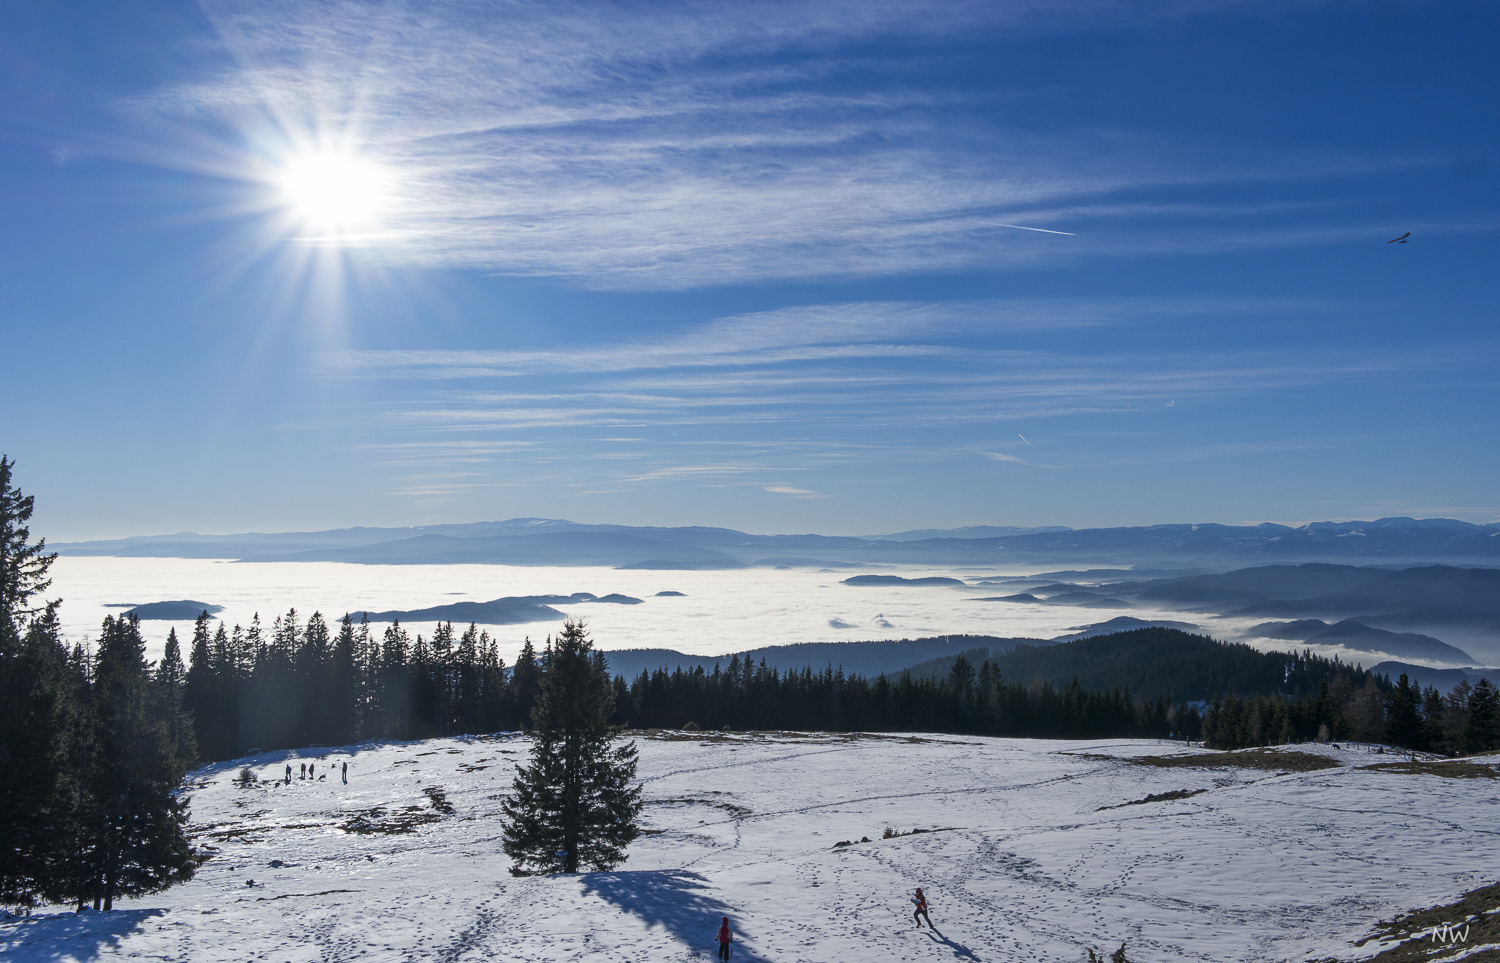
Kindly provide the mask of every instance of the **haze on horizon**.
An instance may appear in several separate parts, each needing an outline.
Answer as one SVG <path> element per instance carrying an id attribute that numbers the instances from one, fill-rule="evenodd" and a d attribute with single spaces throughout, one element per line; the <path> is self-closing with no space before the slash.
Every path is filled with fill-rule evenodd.
<path id="1" fill-rule="evenodd" d="M 585 522 L 856 535 L 976 524 L 1093 526 L 1438 516 L 1497 521 L 1500 90 L 1492 55 L 1500 8 L 1473 0 L 898 2 L 427 3 L 148 0 L 127 4 L 13 4 L 0 18 L 0 324 L 6 348 L 0 450 L 17 460 L 16 482 L 38 501 L 32 531 L 54 541 L 175 532 L 272 532 L 537 517 Z"/>

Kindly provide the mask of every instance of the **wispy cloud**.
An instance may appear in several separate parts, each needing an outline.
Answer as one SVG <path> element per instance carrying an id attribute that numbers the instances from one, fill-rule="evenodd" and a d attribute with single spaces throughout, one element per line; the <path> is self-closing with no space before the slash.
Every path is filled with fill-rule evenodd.
<path id="1" fill-rule="evenodd" d="M 1071 427 L 1068 444 L 1036 423 L 1107 416 L 1138 427 L 1247 399 L 1277 399 L 1309 388 L 1446 372 L 1456 361 L 1451 349 L 1393 352 L 1349 347 L 1295 353 L 1253 349 L 1122 349 L 1120 334 L 1161 321 L 1175 331 L 1185 322 L 1218 325 L 1267 316 L 1326 318 L 1355 316 L 1364 306 L 1312 300 L 1159 299 L 982 301 L 940 304 L 867 302 L 800 307 L 705 321 L 670 332 L 571 349 L 494 352 L 440 351 L 362 351 L 328 357 L 334 372 L 379 383 L 383 400 L 347 410 L 349 429 L 380 434 L 377 450 L 389 465 L 463 471 L 487 458 L 492 466 L 523 465 L 535 478 L 596 491 L 678 484 L 752 488 L 793 498 L 820 497 L 820 471 L 857 481 L 860 466 L 920 464 L 978 458 L 1022 471 L 1124 466 L 1294 452 L 1328 444 L 1323 438 L 1257 439 L 1191 444 L 1149 433 L 1086 437 Z M 1077 350 L 1078 331 L 1112 334 L 1110 349 Z M 1494 349 L 1477 346 L 1467 360 Z"/>
<path id="2" fill-rule="evenodd" d="M 1040 464 L 1019 456 L 1001 452 L 989 451 L 981 451 L 980 453 L 990 460 L 1000 462 L 1019 465 L 1027 467 L 1048 468 L 1055 468 L 1059 466 Z"/>
<path id="3" fill-rule="evenodd" d="M 671 336 L 584 345 L 544 351 L 411 350 L 349 351 L 328 358 L 353 376 L 385 378 L 474 379 L 554 373 L 652 371 L 651 386 L 684 385 L 691 376 L 679 372 L 670 383 L 660 380 L 660 371 L 696 368 L 782 366 L 794 362 L 836 362 L 860 359 L 938 357 L 971 350 L 973 336 L 1069 329 L 1203 315 L 1233 317 L 1267 312 L 1320 314 L 1334 306 L 1315 299 L 1259 298 L 1018 298 L 943 302 L 859 302 L 797 306 L 707 321 Z M 723 387 L 726 377 L 754 379 L 763 386 L 767 379 L 799 378 L 779 369 L 742 374 L 713 373 L 709 383 Z"/>
<path id="4" fill-rule="evenodd" d="M 763 490 L 769 493 L 785 495 L 802 498 L 816 498 L 825 497 L 820 493 L 812 490 L 779 484 L 763 486 Z"/>
<path id="5" fill-rule="evenodd" d="M 1407 161 L 1321 156 L 1250 156 L 1108 131 L 1047 132 L 997 120 L 996 103 L 1033 96 L 1025 90 L 958 90 L 933 84 L 922 47 L 902 44 L 877 57 L 861 46 L 884 39 L 949 39 L 1136 23 L 1230 6 L 1206 1 L 1148 4 L 1086 0 L 983 2 L 672 2 L 637 5 L 513 2 L 492 5 L 257 0 L 206 7 L 237 65 L 218 76 L 157 92 L 136 105 L 149 111 L 222 117 L 263 136 L 306 137 L 328 130 L 381 161 L 401 185 L 398 201 L 375 237 L 387 256 L 427 264 L 470 266 L 510 274 L 567 276 L 605 287 L 683 287 L 778 278 L 814 278 L 1068 262 L 1101 254 L 1201 250 L 1221 246 L 1317 241 L 1340 227 L 1287 222 L 1288 208 L 1274 203 L 1230 209 L 1194 198 L 1190 191 L 1208 184 L 1318 177 Z"/>

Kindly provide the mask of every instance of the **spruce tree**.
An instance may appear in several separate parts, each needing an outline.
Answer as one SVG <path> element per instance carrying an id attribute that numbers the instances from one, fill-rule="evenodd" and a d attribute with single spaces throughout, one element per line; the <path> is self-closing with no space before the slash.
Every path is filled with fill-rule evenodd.
<path id="1" fill-rule="evenodd" d="M 1418 749 L 1422 740 L 1422 724 L 1418 711 L 1420 692 L 1411 683 L 1406 673 L 1402 673 L 1395 688 L 1388 696 L 1386 711 L 1387 734 L 1392 745 L 1407 749 Z"/>
<path id="2" fill-rule="evenodd" d="M 58 871 L 55 847 L 65 824 L 74 821 L 67 784 L 74 774 L 68 755 L 70 730 L 77 713 L 77 690 L 56 623 L 56 603 L 37 605 L 35 598 L 50 585 L 46 574 L 56 555 L 45 554 L 45 540 L 31 542 L 28 524 L 35 502 L 12 483 L 13 462 L 0 454 L 0 774 L 0 903 L 27 908 L 49 898 L 48 890 Z"/>
<path id="3" fill-rule="evenodd" d="M 197 760 L 197 745 L 191 717 L 184 709 L 184 692 L 186 680 L 186 671 L 181 655 L 180 645 L 174 629 L 170 629 L 165 645 L 163 657 L 158 664 L 152 677 L 155 688 L 155 701 L 174 753 L 185 768 Z"/>
<path id="4" fill-rule="evenodd" d="M 1436 688 L 1428 686 L 1424 691 L 1422 711 L 1422 732 L 1423 748 L 1435 752 L 1445 752 L 1443 724 L 1444 703 L 1441 695 Z"/>
<path id="5" fill-rule="evenodd" d="M 527 636 L 515 665 L 512 670 L 510 682 L 512 707 L 516 715 L 516 721 L 522 728 L 529 721 L 536 702 L 541 671 L 533 645 Z"/>
<path id="6" fill-rule="evenodd" d="M 0 770 L 12 775 L 0 781 L 0 904 L 26 908 L 64 898 L 68 840 L 79 823 L 78 798 L 80 729 L 83 721 L 82 674 L 70 661 L 58 628 L 53 605 L 31 622 L 19 644 L 0 654 Z"/>
<path id="7" fill-rule="evenodd" d="M 1463 751 L 1467 754 L 1476 754 L 1489 751 L 1500 745 L 1500 691 L 1487 679 L 1481 679 L 1473 688 L 1468 701 L 1468 717 L 1463 736 Z"/>
<path id="8" fill-rule="evenodd" d="M 197 746 L 207 760 L 225 758 L 226 740 L 219 724 L 222 714 L 222 693 L 216 669 L 209 627 L 210 616 L 205 610 L 196 619 L 189 654 L 189 662 L 184 682 L 182 705 L 192 720 Z"/>
<path id="9" fill-rule="evenodd" d="M 89 833 L 78 876 L 79 900 L 90 897 L 110 910 L 116 896 L 149 894 L 191 877 L 197 865 L 183 831 L 188 817 L 186 800 L 177 795 L 186 766 L 171 735 L 178 708 L 166 700 L 148 673 L 138 620 L 132 615 L 105 619 L 91 689 L 94 753 L 87 774 L 85 818 Z"/>
<path id="10" fill-rule="evenodd" d="M 355 728 L 355 692 L 356 636 L 351 616 L 347 612 L 339 624 L 339 630 L 333 645 L 331 665 L 331 709 L 329 717 L 333 726 L 330 743 L 334 745 L 345 745 L 352 741 Z"/>
<path id="11" fill-rule="evenodd" d="M 625 861 L 625 847 L 639 835 L 635 822 L 641 808 L 640 787 L 631 785 L 636 773 L 637 755 L 634 743 L 613 745 L 620 731 L 609 723 L 613 707 L 613 690 L 601 657 L 594 651 L 581 623 L 569 620 L 555 641 L 549 638 L 534 710 L 531 757 L 515 778 L 513 795 L 504 802 L 503 850 L 515 861 L 513 875 L 578 872 L 581 865 L 604 871 Z"/>
<path id="12" fill-rule="evenodd" d="M 1442 719 L 1445 745 L 1450 753 L 1464 752 L 1464 735 L 1469 717 L 1469 699 L 1473 689 L 1472 685 L 1465 679 L 1450 689 L 1444 700 Z"/>
<path id="13" fill-rule="evenodd" d="M 443 736 L 453 734 L 454 670 L 454 655 L 453 650 L 454 636 L 451 622 L 439 622 L 435 628 L 430 646 L 433 723 L 436 735 Z"/>
<path id="14" fill-rule="evenodd" d="M 33 599 L 48 588 L 50 583 L 47 573 L 57 555 L 45 553 L 45 539 L 32 543 L 27 525 L 34 511 L 34 497 L 22 494 L 11 479 L 14 462 L 0 454 L 0 651 L 16 647 L 30 619 L 41 612 L 44 606 L 35 605 Z"/>

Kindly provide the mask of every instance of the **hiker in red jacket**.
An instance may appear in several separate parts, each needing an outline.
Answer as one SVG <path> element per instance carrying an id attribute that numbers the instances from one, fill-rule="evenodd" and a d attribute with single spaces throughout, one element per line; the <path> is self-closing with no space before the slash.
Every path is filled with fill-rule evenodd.
<path id="1" fill-rule="evenodd" d="M 726 916 L 722 918 L 721 926 L 718 931 L 717 938 L 719 945 L 718 958 L 726 961 L 730 959 L 730 946 L 732 942 L 732 936 L 728 918 Z"/>
<path id="2" fill-rule="evenodd" d="M 926 899 L 921 888 L 918 886 L 915 890 L 915 897 L 911 900 L 915 905 L 914 917 L 917 928 L 921 928 L 922 920 L 925 918 L 930 929 L 935 929 L 928 913 L 928 908 Z"/>

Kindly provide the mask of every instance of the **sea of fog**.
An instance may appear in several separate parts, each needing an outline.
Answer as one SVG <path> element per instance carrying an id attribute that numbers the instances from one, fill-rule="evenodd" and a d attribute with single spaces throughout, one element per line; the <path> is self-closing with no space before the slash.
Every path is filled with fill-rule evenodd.
<path id="1" fill-rule="evenodd" d="M 55 562 L 49 598 L 62 598 L 61 621 L 70 643 L 96 640 L 103 617 L 143 603 L 184 599 L 224 606 L 218 617 L 229 625 L 247 624 L 258 612 L 266 629 L 276 617 L 295 607 L 301 620 L 318 610 L 331 622 L 352 611 L 411 610 L 459 601 L 486 601 L 504 596 L 620 593 L 644 600 L 638 605 L 588 603 L 553 607 L 586 622 L 599 649 L 668 648 L 692 654 L 713 655 L 778 644 L 914 638 L 953 634 L 1051 638 L 1125 613 L 1140 618 L 1195 622 L 1219 638 L 1245 628 L 1244 621 L 1156 609 L 1114 610 L 976 600 L 981 597 L 1011 594 L 1015 590 L 996 586 L 947 587 L 889 586 L 858 587 L 839 584 L 850 572 L 756 569 L 729 571 L 640 571 L 593 567 L 525 567 L 494 565 L 370 565 L 318 562 L 243 563 L 221 560 L 63 556 Z M 527 636 L 538 643 L 561 624 L 539 623 L 486 627 L 509 663 Z M 169 630 L 175 628 L 186 652 L 192 622 L 143 621 L 150 659 L 158 658 Z M 899 573 L 910 577 L 936 575 L 971 578 L 994 574 L 951 570 L 913 569 Z M 430 635 L 432 623 L 414 622 L 410 631 Z M 682 597 L 657 597 L 661 591 L 682 592 Z"/>

